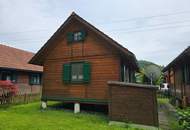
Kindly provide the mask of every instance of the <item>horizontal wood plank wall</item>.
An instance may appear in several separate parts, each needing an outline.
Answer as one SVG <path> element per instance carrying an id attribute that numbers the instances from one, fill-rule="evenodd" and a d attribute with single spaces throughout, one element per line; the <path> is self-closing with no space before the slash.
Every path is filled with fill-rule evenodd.
<path id="1" fill-rule="evenodd" d="M 154 88 L 137 87 L 128 85 L 120 85 L 119 83 L 117 84 L 109 84 L 110 88 L 110 95 L 109 114 L 110 120 L 117 121 L 128 122 L 141 124 L 154 126 L 158 126 L 158 117 L 157 104 L 156 93 L 156 89 Z"/>
<path id="2" fill-rule="evenodd" d="M 58 97 L 63 99 L 66 98 L 94 99 L 101 100 L 108 100 L 108 91 L 107 80 L 119 80 L 120 59 L 118 55 L 119 55 L 117 51 L 111 47 L 109 43 L 86 28 L 78 23 L 74 22 L 68 26 L 66 30 L 60 38 L 54 43 L 55 45 L 50 53 L 46 58 L 44 65 L 43 90 L 43 97 L 47 98 L 48 97 Z M 75 61 L 86 61 L 90 62 L 91 66 L 91 79 L 89 84 L 64 84 L 62 80 L 62 67 L 64 63 L 72 62 Z M 84 42 L 67 43 L 66 36 L 66 32 L 73 32 L 81 30 L 81 29 L 85 29 L 87 32 L 87 36 Z"/>
<path id="3" fill-rule="evenodd" d="M 186 106 L 186 105 L 190 106 L 190 85 L 189 85 L 185 83 L 184 84 L 183 77 L 183 67 L 184 63 L 181 65 L 179 65 L 175 66 L 175 84 L 176 98 L 180 100 L 181 102 L 182 101 L 182 104 L 182 106 Z M 183 100 L 184 97 L 185 99 L 184 101 L 186 102 L 183 102 L 182 99 Z M 185 103 L 184 105 L 183 103 L 184 103 Z"/>
<path id="4" fill-rule="evenodd" d="M 175 74 L 174 79 L 175 77 L 174 81 L 175 79 L 175 86 L 176 96 L 178 99 L 182 99 L 182 98 L 184 94 L 184 89 L 183 76 L 182 67 L 175 67 Z"/>
<path id="5" fill-rule="evenodd" d="M 187 105 L 190 106 L 190 85 L 184 85 L 185 87 L 185 95 L 187 98 Z"/>

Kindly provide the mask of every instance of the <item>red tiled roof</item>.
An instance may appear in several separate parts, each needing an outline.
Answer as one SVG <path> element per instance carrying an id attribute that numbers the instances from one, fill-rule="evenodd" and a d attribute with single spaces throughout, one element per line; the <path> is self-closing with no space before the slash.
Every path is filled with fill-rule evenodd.
<path id="1" fill-rule="evenodd" d="M 34 56 L 34 53 L 30 52 L 15 48 L 0 44 L 0 68 L 7 68 L 19 70 L 32 71 L 37 71 L 41 72 L 43 71 L 43 67 L 37 65 L 33 65 L 28 63 L 30 59 Z"/>

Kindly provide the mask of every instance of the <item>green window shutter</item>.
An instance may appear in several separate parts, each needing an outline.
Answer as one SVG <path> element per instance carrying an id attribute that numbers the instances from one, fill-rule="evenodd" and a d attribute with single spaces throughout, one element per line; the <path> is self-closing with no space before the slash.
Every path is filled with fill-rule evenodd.
<path id="1" fill-rule="evenodd" d="M 67 35 L 67 42 L 69 43 L 73 42 L 73 40 L 74 36 L 72 32 L 68 32 Z"/>
<path id="2" fill-rule="evenodd" d="M 64 64 L 63 67 L 63 82 L 66 83 L 70 83 L 71 75 L 71 66 L 68 62 L 68 64 Z"/>
<path id="3" fill-rule="evenodd" d="M 81 30 L 80 33 L 81 31 L 81 40 L 84 40 L 86 36 L 86 34 L 85 30 Z"/>
<path id="4" fill-rule="evenodd" d="M 91 67 L 89 62 L 84 62 L 83 67 L 83 80 L 85 83 L 89 83 L 90 82 L 91 72 Z"/>
<path id="5" fill-rule="evenodd" d="M 35 84 L 33 82 L 33 75 L 31 73 L 29 76 L 29 84 L 31 85 Z"/>

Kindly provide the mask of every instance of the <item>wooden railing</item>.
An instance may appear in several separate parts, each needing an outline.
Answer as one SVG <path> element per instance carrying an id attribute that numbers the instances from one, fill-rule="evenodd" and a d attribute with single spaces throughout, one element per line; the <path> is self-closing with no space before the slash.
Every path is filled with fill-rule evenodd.
<path id="1" fill-rule="evenodd" d="M 11 92 L 7 89 L 0 88 L 0 104 L 5 104 L 10 103 L 12 96 L 13 96 L 12 92 Z"/>
<path id="2" fill-rule="evenodd" d="M 40 94 L 41 96 L 40 90 L 36 91 L 33 91 L 31 90 L 36 88 L 29 88 L 25 86 L 21 86 L 16 94 L 11 93 L 8 89 L 6 89 L 0 88 L 0 104 L 15 104 L 26 103 L 34 101 L 40 100 Z M 38 87 L 37 89 L 39 89 Z"/>

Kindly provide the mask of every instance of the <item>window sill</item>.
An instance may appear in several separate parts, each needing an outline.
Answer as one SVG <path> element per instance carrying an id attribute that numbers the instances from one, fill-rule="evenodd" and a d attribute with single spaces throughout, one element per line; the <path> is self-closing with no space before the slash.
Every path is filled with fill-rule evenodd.
<path id="1" fill-rule="evenodd" d="M 69 85 L 76 84 L 89 84 L 89 82 L 79 81 L 72 81 L 68 83 L 64 83 Z"/>
<path id="2" fill-rule="evenodd" d="M 82 81 L 72 81 L 69 83 L 74 84 L 84 84 L 84 82 Z"/>
<path id="3" fill-rule="evenodd" d="M 28 84 L 31 85 L 42 85 L 40 84 Z"/>

